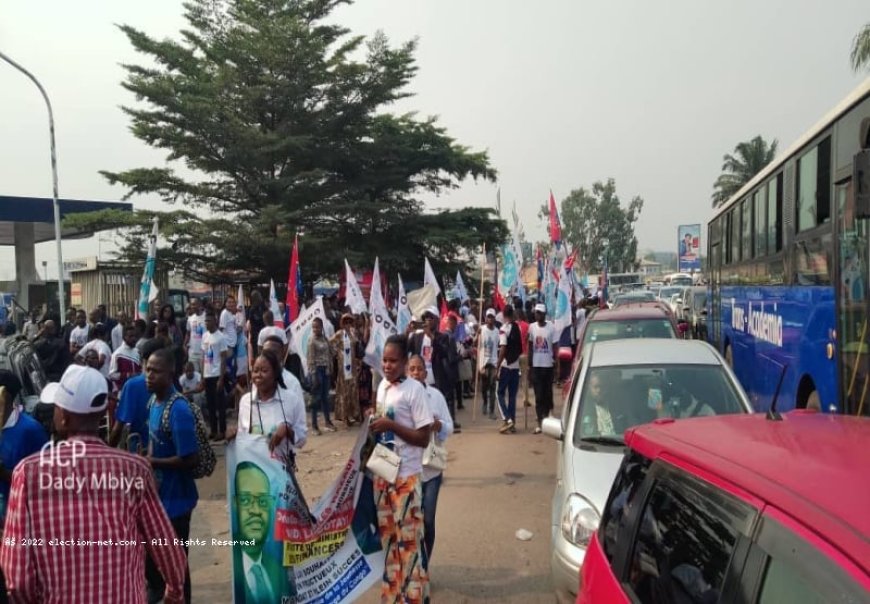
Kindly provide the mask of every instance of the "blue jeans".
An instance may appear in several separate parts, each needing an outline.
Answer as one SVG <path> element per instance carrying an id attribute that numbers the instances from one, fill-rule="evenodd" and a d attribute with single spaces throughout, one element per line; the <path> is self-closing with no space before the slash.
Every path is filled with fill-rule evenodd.
<path id="1" fill-rule="evenodd" d="M 516 401 L 519 382 L 519 369 L 515 369 L 501 368 L 499 372 L 498 391 L 498 402 L 501 413 L 504 419 L 515 422 L 516 418 Z M 507 405 L 505 402 L 505 390 L 508 390 L 508 400 Z"/>
<path id="2" fill-rule="evenodd" d="M 437 502 L 442 482 L 443 474 L 438 474 L 437 476 L 423 483 L 422 488 L 422 508 L 424 519 L 424 550 L 423 563 L 424 569 L 428 569 L 434 547 L 435 533 L 435 522 Z"/>
<path id="3" fill-rule="evenodd" d="M 315 372 L 316 380 L 317 384 L 312 391 L 312 428 L 317 430 L 318 424 L 317 419 L 319 410 L 323 412 L 326 425 L 331 425 L 329 402 L 329 398 L 330 380 L 325 366 L 317 366 Z"/>

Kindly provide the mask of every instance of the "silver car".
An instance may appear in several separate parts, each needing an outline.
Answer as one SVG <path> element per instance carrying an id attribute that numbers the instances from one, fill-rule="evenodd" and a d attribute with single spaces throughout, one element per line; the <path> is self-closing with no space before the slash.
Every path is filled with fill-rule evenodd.
<path id="1" fill-rule="evenodd" d="M 579 573 L 590 538 L 597 529 L 601 514 L 624 453 L 622 436 L 627 428 L 661 418 L 679 418 L 752 412 L 751 403 L 722 357 L 712 346 L 702 341 L 651 339 L 632 339 L 595 343 L 586 355 L 576 374 L 561 418 L 546 418 L 543 424 L 543 432 L 559 441 L 556 485 L 552 503 L 551 532 L 551 572 L 559 600 L 573 602 L 579 587 Z"/>

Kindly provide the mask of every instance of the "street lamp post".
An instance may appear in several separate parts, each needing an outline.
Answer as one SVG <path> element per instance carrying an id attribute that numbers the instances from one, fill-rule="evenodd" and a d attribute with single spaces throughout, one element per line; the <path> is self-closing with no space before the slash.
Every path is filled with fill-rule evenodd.
<path id="1" fill-rule="evenodd" d="M 55 132 L 52 107 L 48 95 L 43 87 L 33 74 L 0 51 L 0 57 L 25 75 L 36 85 L 43 97 L 47 107 L 49 120 L 50 147 L 53 188 L 53 204 L 58 276 L 58 299 L 61 323 L 63 322 L 66 312 L 64 298 L 63 268 L 61 242 L 61 233 L 58 190 Z"/>

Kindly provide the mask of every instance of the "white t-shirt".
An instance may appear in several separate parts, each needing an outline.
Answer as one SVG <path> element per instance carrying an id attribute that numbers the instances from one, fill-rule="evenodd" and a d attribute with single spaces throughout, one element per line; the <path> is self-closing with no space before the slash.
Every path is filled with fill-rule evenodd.
<path id="1" fill-rule="evenodd" d="M 415 430 L 434 423 L 430 409 L 426 390 L 422 384 L 412 379 L 405 379 L 400 382 L 392 384 L 386 380 L 382 380 L 377 389 L 377 410 L 380 415 L 388 416 L 388 411 L 392 411 L 394 421 L 401 425 Z M 405 478 L 422 473 L 422 457 L 424 448 L 411 445 L 404 442 L 398 435 L 390 434 L 390 440 L 395 443 L 395 451 L 401 458 L 398 477 Z"/>
<path id="2" fill-rule="evenodd" d="M 429 408 L 434 420 L 436 419 L 441 422 L 441 428 L 435 435 L 437 443 L 441 444 L 453 433 L 454 427 L 445 398 L 441 392 L 435 387 L 427 386 L 426 391 Z M 423 483 L 441 474 L 440 470 L 424 467 L 422 471 Z"/>
<path id="3" fill-rule="evenodd" d="M 123 343 L 123 336 L 124 326 L 122 323 L 118 323 L 111 331 L 111 342 L 112 350 L 115 351 L 119 349 Z"/>
<path id="4" fill-rule="evenodd" d="M 307 440 L 307 430 L 305 406 L 303 391 L 297 378 L 287 370 L 283 370 L 282 375 L 286 388 L 278 388 L 277 394 L 267 401 L 260 401 L 259 409 L 251 407 L 251 401 L 257 398 L 257 390 L 254 386 L 251 392 L 244 395 L 240 400 L 238 420 L 238 429 L 243 432 L 258 434 L 263 433 L 269 435 L 277 429 L 278 425 L 286 420 L 292 427 L 294 434 L 294 443 L 284 442 L 296 449 L 302 448 Z M 261 420 L 263 432 L 261 430 Z"/>
<path id="5" fill-rule="evenodd" d="M 479 369 L 483 370 L 488 365 L 495 367 L 498 361 L 499 343 L 499 330 L 493 326 L 492 329 L 484 324 L 481 328 L 479 345 L 481 349 L 479 365 Z"/>
<path id="6" fill-rule="evenodd" d="M 220 376 L 220 370 L 222 361 L 221 354 L 227 350 L 226 340 L 223 334 L 219 331 L 203 333 L 201 345 L 203 352 L 203 378 L 214 378 Z"/>
<path id="7" fill-rule="evenodd" d="M 265 345 L 266 340 L 270 337 L 275 336 L 281 339 L 282 343 L 286 346 L 287 342 L 287 336 L 284 329 L 273 325 L 274 326 L 266 326 L 261 329 L 258 335 L 257 345 L 261 348 Z"/>
<path id="8" fill-rule="evenodd" d="M 503 324 L 499 331 L 499 346 L 507 346 L 510 330 L 515 328 L 519 329 L 513 322 Z M 519 358 L 512 363 L 508 363 L 506 358 L 502 363 L 502 367 L 509 369 L 519 369 Z"/>
<path id="9" fill-rule="evenodd" d="M 95 338 L 84 345 L 78 352 L 76 356 L 83 359 L 89 350 L 95 350 L 99 355 L 103 357 L 103 361 L 99 369 L 100 373 L 107 378 L 109 377 L 111 361 L 112 361 L 112 352 L 108 344 L 104 341 L 98 338 Z"/>
<path id="10" fill-rule="evenodd" d="M 182 392 L 188 392 L 195 391 L 199 386 L 202 380 L 202 375 L 198 372 L 194 371 L 192 377 L 188 378 L 186 373 L 181 375 L 179 379 L 179 383 L 182 389 Z"/>
<path id="11" fill-rule="evenodd" d="M 558 343 L 559 337 L 552 322 L 547 322 L 542 327 L 537 321 L 529 325 L 528 337 L 531 344 L 532 356 L 532 367 L 546 368 L 550 368 L 554 366 L 553 357 L 554 344 Z"/>
<path id="12" fill-rule="evenodd" d="M 189 335 L 188 344 L 188 354 L 199 355 L 203 353 L 202 344 L 202 339 L 206 331 L 205 326 L 205 316 L 202 312 L 201 314 L 189 316 L 187 320 L 187 331 Z"/>
<path id="13" fill-rule="evenodd" d="M 74 343 L 80 348 L 86 345 L 88 341 L 90 326 L 86 324 L 83 328 L 78 326 L 74 327 L 70 334 L 70 344 Z"/>
<path id="14" fill-rule="evenodd" d="M 229 349 L 234 351 L 237 343 L 237 333 L 240 326 L 240 321 L 238 313 L 231 313 L 229 310 L 225 309 L 220 313 L 219 330 L 223 332 Z"/>

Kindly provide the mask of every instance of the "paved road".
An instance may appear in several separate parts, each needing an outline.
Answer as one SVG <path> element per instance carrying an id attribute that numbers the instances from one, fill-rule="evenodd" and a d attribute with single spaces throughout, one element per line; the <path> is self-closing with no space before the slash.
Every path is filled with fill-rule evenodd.
<path id="1" fill-rule="evenodd" d="M 504 436 L 496 432 L 499 422 L 479 418 L 474 423 L 467 408 L 458 415 L 464 431 L 448 440 L 449 464 L 440 495 L 437 522 L 438 532 L 431 572 L 433 602 L 512 602 L 528 604 L 554 601 L 549 575 L 549 529 L 550 503 L 555 477 L 555 443 L 547 437 L 524 432 L 521 407 L 518 433 Z M 353 444 L 357 429 L 311 438 L 299 458 L 300 481 L 311 502 L 320 494 L 334 477 Z M 193 547 L 190 552 L 194 602 L 217 603 L 230 601 L 231 556 L 229 548 Z M 200 483 L 200 502 L 194 513 L 191 538 L 229 538 L 225 467 L 221 456 L 215 474 Z M 528 542 L 517 541 L 514 533 L 521 528 L 531 531 L 534 537 Z M 379 600 L 376 587 L 360 601 L 373 604 Z M 530 430 L 534 425 L 534 410 L 529 408 Z"/>

